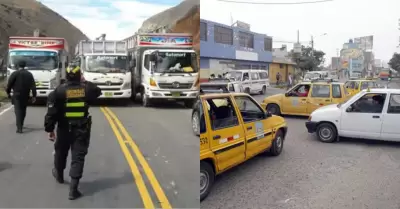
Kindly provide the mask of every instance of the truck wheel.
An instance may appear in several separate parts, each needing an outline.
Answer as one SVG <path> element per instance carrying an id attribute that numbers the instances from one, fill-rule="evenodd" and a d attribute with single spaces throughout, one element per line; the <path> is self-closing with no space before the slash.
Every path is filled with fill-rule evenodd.
<path id="1" fill-rule="evenodd" d="M 132 95 L 131 96 L 131 100 L 134 102 L 136 102 L 137 91 L 133 89 L 131 91 Z"/>
<path id="2" fill-rule="evenodd" d="M 196 110 L 194 113 L 193 111 L 192 118 L 192 129 L 195 135 L 198 136 L 200 135 L 200 121 L 199 114 Z"/>
<path id="3" fill-rule="evenodd" d="M 184 103 L 185 107 L 190 108 L 192 108 L 194 104 L 195 101 L 193 100 L 184 100 Z"/>
<path id="4" fill-rule="evenodd" d="M 268 104 L 266 108 L 266 112 L 267 111 L 274 115 L 281 115 L 281 111 L 279 106 L 276 104 Z"/>
<path id="5" fill-rule="evenodd" d="M 149 107 L 151 103 L 149 102 L 151 102 L 149 97 L 143 93 L 141 93 L 142 105 L 144 107 Z"/>
<path id="6" fill-rule="evenodd" d="M 204 200 L 208 195 L 214 183 L 215 175 L 215 174 L 210 164 L 206 162 L 202 161 L 200 163 L 200 201 Z"/>
<path id="7" fill-rule="evenodd" d="M 282 131 L 280 130 L 278 130 L 272 143 L 272 145 L 268 153 L 268 154 L 272 156 L 276 156 L 280 155 L 283 149 L 284 136 Z"/>
<path id="8" fill-rule="evenodd" d="M 334 142 L 337 138 L 338 135 L 336 127 L 334 125 L 324 122 L 326 123 L 322 123 L 317 126 L 317 130 L 316 131 L 318 139 L 322 142 L 326 143 L 330 143 Z"/>
<path id="9" fill-rule="evenodd" d="M 266 86 L 263 86 L 262 90 L 260 92 L 261 95 L 265 95 L 266 93 Z"/>

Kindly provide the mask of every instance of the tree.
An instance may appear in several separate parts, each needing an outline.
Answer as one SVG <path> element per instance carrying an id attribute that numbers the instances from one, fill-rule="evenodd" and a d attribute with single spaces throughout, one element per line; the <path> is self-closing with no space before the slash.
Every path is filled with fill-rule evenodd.
<path id="1" fill-rule="evenodd" d="M 297 65 L 297 66 L 302 72 L 307 71 L 314 71 L 320 69 L 319 67 L 324 63 L 325 59 L 324 57 L 325 53 L 322 51 L 317 50 L 313 49 L 310 47 L 302 46 L 302 48 L 301 53 L 294 53 L 292 49 L 290 55 L 292 59 Z"/>
<path id="2" fill-rule="evenodd" d="M 390 67 L 396 71 L 400 73 L 400 54 L 396 53 L 394 53 L 388 64 L 389 64 Z"/>

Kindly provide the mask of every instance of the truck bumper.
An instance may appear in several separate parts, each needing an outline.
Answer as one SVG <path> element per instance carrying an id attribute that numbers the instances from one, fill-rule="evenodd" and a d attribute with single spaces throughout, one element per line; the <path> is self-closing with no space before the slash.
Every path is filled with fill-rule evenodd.
<path id="1" fill-rule="evenodd" d="M 102 95 L 98 98 L 101 99 L 117 99 L 130 98 L 132 94 L 132 93 L 131 89 L 121 90 L 112 90 L 102 89 Z"/>
<path id="2" fill-rule="evenodd" d="M 54 89 L 37 89 L 37 98 L 47 98 L 48 96 Z"/>
<path id="3" fill-rule="evenodd" d="M 150 90 L 146 91 L 146 95 L 147 95 L 152 99 L 172 99 L 179 100 L 192 99 L 196 99 L 199 93 L 199 91 L 198 90 L 180 91 L 181 92 L 174 91 L 156 90 Z"/>

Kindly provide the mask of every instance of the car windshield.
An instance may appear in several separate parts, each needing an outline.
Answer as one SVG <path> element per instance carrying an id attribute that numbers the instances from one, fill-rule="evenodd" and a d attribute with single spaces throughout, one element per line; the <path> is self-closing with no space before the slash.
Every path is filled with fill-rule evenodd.
<path id="1" fill-rule="evenodd" d="M 242 73 L 240 72 L 229 72 L 228 74 L 227 72 L 226 78 L 227 78 L 233 81 L 241 81 Z"/>
<path id="2" fill-rule="evenodd" d="M 156 65 L 155 72 L 158 73 L 193 73 L 198 72 L 197 64 L 196 53 L 188 52 L 158 52 L 157 64 Z M 149 57 L 151 55 L 145 55 L 145 66 L 148 70 L 150 62 Z"/>
<path id="3" fill-rule="evenodd" d="M 88 72 L 107 73 L 126 73 L 128 64 L 127 59 L 128 61 L 127 56 L 121 55 L 91 55 L 86 57 L 86 69 L 84 69 Z"/>
<path id="4" fill-rule="evenodd" d="M 8 64 L 8 68 L 15 69 L 17 69 L 18 61 L 22 60 L 26 62 L 26 69 L 29 70 L 53 70 L 58 68 L 58 54 L 57 52 L 45 51 L 30 51 L 26 50 L 28 51 L 11 51 L 9 54 Z"/>

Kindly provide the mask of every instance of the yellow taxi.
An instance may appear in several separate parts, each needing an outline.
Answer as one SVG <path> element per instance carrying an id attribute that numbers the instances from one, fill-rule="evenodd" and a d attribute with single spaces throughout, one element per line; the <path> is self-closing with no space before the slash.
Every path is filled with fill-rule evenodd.
<path id="1" fill-rule="evenodd" d="M 287 125 L 284 118 L 265 112 L 259 104 L 250 96 L 244 93 L 222 93 L 220 94 L 208 94 L 200 96 L 201 104 L 199 109 L 200 127 L 200 199 L 203 200 L 210 192 L 216 176 L 229 169 L 236 166 L 261 153 L 268 153 L 273 156 L 278 156 L 282 152 L 283 144 L 287 131 Z"/>
<path id="2" fill-rule="evenodd" d="M 345 83 L 345 87 L 348 93 L 352 96 L 353 96 L 363 90 L 369 88 L 377 88 L 379 87 L 376 81 L 371 79 L 365 79 L 363 80 L 350 80 Z"/>
<path id="3" fill-rule="evenodd" d="M 288 115 L 292 115 L 307 116 L 320 107 L 331 104 L 340 103 L 345 101 L 350 98 L 350 96 L 344 87 L 343 83 L 328 81 L 319 80 L 317 81 L 305 82 L 301 82 L 289 90 L 284 94 L 278 94 L 271 96 L 265 98 L 261 104 L 264 109 L 271 113 L 275 115 L 279 115 L 283 114 Z"/>

